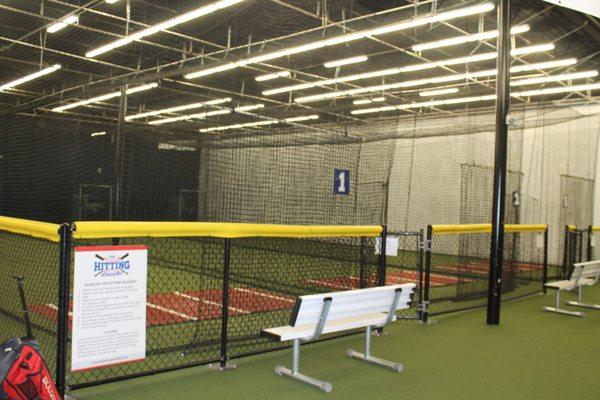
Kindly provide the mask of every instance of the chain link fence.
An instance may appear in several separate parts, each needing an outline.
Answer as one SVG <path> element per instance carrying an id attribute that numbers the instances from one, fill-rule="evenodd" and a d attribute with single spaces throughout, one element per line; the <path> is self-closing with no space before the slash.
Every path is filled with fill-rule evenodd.
<path id="1" fill-rule="evenodd" d="M 427 306 L 427 315 L 436 315 L 486 306 L 487 301 L 490 263 L 489 259 L 491 227 L 489 224 L 472 225 L 434 225 L 428 227 L 425 258 L 424 301 Z M 551 276 L 555 276 L 557 267 L 549 268 L 547 263 L 548 233 L 546 225 L 507 225 L 504 240 L 504 262 L 502 290 L 504 300 L 513 299 L 543 291 L 543 283 Z"/>

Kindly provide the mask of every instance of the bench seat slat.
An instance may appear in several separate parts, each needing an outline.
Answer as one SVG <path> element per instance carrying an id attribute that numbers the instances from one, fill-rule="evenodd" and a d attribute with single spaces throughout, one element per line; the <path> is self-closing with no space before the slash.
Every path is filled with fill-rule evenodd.
<path id="1" fill-rule="evenodd" d="M 340 332 L 348 330 L 363 328 L 369 326 L 378 327 L 384 324 L 387 320 L 387 313 L 372 313 L 329 322 L 324 326 L 323 334 Z M 281 341 L 287 341 L 297 339 L 308 339 L 313 335 L 315 328 L 314 324 L 294 326 L 282 326 L 263 330 L 264 334 Z"/>
<path id="2" fill-rule="evenodd" d="M 387 298 L 379 300 L 375 302 L 353 303 L 346 304 L 333 302 L 331 306 L 330 313 L 328 319 L 329 322 L 334 322 L 338 320 L 349 318 L 358 315 L 382 312 L 386 312 L 390 309 L 392 297 L 388 296 Z M 302 303 L 302 315 L 298 316 L 294 325 L 299 326 L 312 323 L 320 317 L 323 301 L 307 306 Z M 409 309 L 411 300 L 410 295 L 402 296 L 399 299 L 397 310 Z"/>
<path id="3" fill-rule="evenodd" d="M 309 295 L 299 297 L 292 318 L 290 325 L 294 326 L 298 326 L 310 324 L 317 324 L 319 319 L 324 299 L 331 298 L 332 302 L 328 317 L 328 321 L 333 322 L 339 319 L 343 319 L 362 314 L 389 312 L 390 307 L 397 291 L 401 292 L 397 310 L 408 308 L 408 303 L 416 285 L 413 282 L 408 284 L 402 284 L 344 291 Z"/>

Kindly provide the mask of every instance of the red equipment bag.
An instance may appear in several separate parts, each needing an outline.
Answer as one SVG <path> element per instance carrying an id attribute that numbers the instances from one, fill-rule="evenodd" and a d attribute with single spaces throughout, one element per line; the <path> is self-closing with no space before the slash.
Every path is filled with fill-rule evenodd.
<path id="1" fill-rule="evenodd" d="M 40 352 L 38 343 L 34 340 L 13 338 L 4 343 L 0 347 L 0 380 L 1 384 L 0 391 L 0 399 L 5 400 L 59 400 L 60 396 L 55 386 L 50 373 L 46 365 Z"/>
<path id="2" fill-rule="evenodd" d="M 24 277 L 15 276 L 18 286 L 18 292 L 21 305 L 26 332 L 26 338 L 13 338 L 0 345 L 0 400 L 60 400 L 61 398 L 48 369 L 40 352 L 40 347 L 33 335 L 25 297 Z"/>

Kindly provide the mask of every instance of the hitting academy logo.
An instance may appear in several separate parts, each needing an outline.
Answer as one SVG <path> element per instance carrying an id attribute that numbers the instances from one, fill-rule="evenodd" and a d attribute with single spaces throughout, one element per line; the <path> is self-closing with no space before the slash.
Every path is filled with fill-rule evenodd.
<path id="1" fill-rule="evenodd" d="M 96 254 L 95 258 L 99 260 L 94 262 L 94 272 L 96 277 L 100 276 L 104 277 L 109 276 L 120 276 L 124 274 L 127 275 L 130 269 L 130 264 L 129 260 L 126 260 L 130 253 L 127 253 L 122 256 L 118 257 L 114 255 L 110 255 L 106 257 Z"/>

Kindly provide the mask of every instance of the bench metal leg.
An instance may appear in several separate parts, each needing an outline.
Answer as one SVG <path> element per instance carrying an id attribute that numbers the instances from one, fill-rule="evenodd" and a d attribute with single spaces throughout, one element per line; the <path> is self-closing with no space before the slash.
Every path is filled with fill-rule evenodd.
<path id="1" fill-rule="evenodd" d="M 582 312 L 577 312 L 565 310 L 560 308 L 560 290 L 556 290 L 555 305 L 555 307 L 543 307 L 543 311 L 558 313 L 560 314 L 574 316 L 578 317 L 582 317 L 586 314 Z"/>
<path id="2" fill-rule="evenodd" d="M 380 366 L 399 372 L 402 372 L 404 368 L 403 364 L 386 360 L 371 356 L 370 352 L 371 342 L 372 329 L 370 326 L 366 328 L 365 335 L 365 352 L 364 354 L 351 349 L 347 350 L 346 355 L 350 358 L 359 360 Z"/>
<path id="3" fill-rule="evenodd" d="M 331 392 L 333 388 L 331 384 L 325 381 L 321 381 L 299 373 L 300 340 L 296 338 L 293 342 L 293 365 L 291 370 L 280 365 L 276 366 L 275 373 L 280 376 L 284 376 L 312 386 L 317 388 L 327 393 Z"/>
<path id="4" fill-rule="evenodd" d="M 593 309 L 600 310 L 600 305 L 587 303 L 583 303 L 582 298 L 583 287 L 579 285 L 578 292 L 578 301 L 570 301 L 566 303 L 569 305 L 579 307 L 588 308 Z"/>

